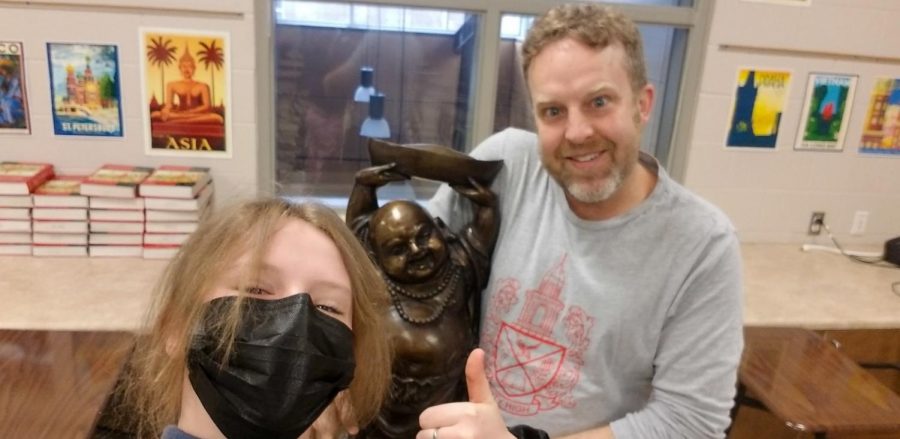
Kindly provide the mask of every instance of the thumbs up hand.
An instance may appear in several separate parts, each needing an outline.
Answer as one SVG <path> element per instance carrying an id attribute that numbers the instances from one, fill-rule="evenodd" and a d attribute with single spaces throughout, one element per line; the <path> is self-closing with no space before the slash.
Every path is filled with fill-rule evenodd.
<path id="1" fill-rule="evenodd" d="M 431 407 L 422 412 L 419 419 L 421 429 L 415 439 L 490 439 L 515 438 L 509 432 L 503 420 L 499 409 L 493 398 L 484 368 L 484 351 L 480 349 L 474 349 L 468 358 L 465 370 L 469 398 L 469 402 L 448 403 Z"/>

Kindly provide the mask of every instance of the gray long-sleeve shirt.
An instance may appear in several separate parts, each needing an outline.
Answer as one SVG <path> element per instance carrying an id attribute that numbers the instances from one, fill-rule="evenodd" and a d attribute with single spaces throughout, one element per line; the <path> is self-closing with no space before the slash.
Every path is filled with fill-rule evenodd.
<path id="1" fill-rule="evenodd" d="M 480 346 L 486 350 L 486 370 L 495 397 L 509 425 L 526 424 L 549 431 L 552 437 L 610 424 L 617 439 L 687 438 L 720 438 L 728 425 L 742 343 L 740 249 L 733 227 L 723 213 L 670 179 L 651 157 L 642 155 L 640 164 L 659 176 L 652 194 L 632 211 L 605 221 L 585 221 L 572 214 L 561 188 L 541 166 L 536 135 L 520 130 L 508 129 L 489 138 L 471 154 L 485 160 L 503 159 L 506 164 L 491 188 L 498 194 L 501 227 L 490 277 L 482 302 Z M 445 185 L 433 198 L 428 209 L 454 226 L 469 216 L 466 202 Z"/>

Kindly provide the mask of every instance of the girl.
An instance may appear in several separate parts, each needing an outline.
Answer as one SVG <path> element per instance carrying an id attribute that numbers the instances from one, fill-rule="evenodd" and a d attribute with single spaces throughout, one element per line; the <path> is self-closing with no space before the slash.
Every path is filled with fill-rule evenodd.
<path id="1" fill-rule="evenodd" d="M 363 425 L 375 416 L 389 386 L 390 354 L 380 317 L 387 302 L 384 283 L 356 239 L 330 209 L 312 204 L 291 204 L 279 198 L 240 203 L 202 224 L 168 266 L 157 293 L 147 335 L 139 340 L 130 372 L 127 399 L 140 418 L 138 437 L 191 438 L 306 438 L 309 426 L 344 388 L 340 400 L 350 407 L 348 425 Z"/>

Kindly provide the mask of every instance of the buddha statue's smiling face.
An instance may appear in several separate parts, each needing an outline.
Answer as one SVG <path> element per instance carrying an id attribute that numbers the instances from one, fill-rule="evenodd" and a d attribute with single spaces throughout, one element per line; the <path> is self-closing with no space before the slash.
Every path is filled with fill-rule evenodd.
<path id="1" fill-rule="evenodd" d="M 446 243 L 431 217 L 417 204 L 405 201 L 395 201 L 387 204 L 376 212 L 371 221 L 370 240 L 377 259 L 384 272 L 393 280 L 404 283 L 420 283 L 431 279 L 437 274 L 447 261 L 448 255 Z"/>

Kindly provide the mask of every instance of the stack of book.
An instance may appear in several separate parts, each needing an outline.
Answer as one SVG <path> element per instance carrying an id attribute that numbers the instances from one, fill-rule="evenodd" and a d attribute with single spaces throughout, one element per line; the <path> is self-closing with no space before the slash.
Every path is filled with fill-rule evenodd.
<path id="1" fill-rule="evenodd" d="M 161 166 L 140 185 L 139 192 L 144 199 L 146 214 L 145 232 L 143 242 L 143 258 L 160 259 L 170 258 L 176 254 L 180 247 L 195 230 L 209 208 L 214 190 L 209 169 L 200 167 Z"/>
<path id="2" fill-rule="evenodd" d="M 85 176 L 69 176 L 59 175 L 49 180 L 37 188 L 33 195 L 33 256 L 86 256 L 88 252 L 88 198 L 80 194 L 80 185 Z"/>
<path id="3" fill-rule="evenodd" d="M 31 194 L 35 189 L 54 175 L 53 165 L 43 163 L 36 163 L 4 161 L 0 163 L 0 255 L 32 255 L 31 217 L 33 202 Z"/>
<path id="4" fill-rule="evenodd" d="M 107 164 L 99 168 L 81 183 L 81 194 L 89 197 L 89 254 L 93 257 L 142 257 L 142 238 L 144 230 L 144 200 L 138 197 L 138 186 L 153 172 L 153 168 L 124 165 Z"/>

